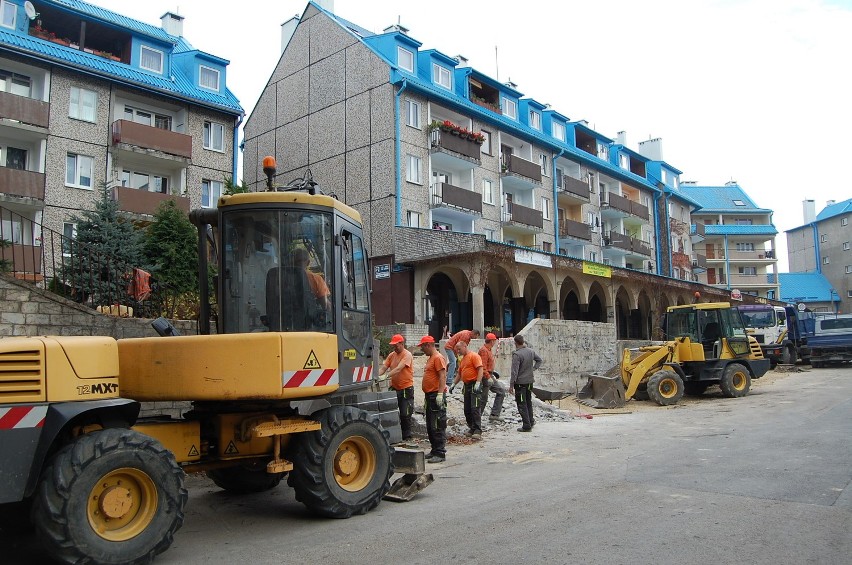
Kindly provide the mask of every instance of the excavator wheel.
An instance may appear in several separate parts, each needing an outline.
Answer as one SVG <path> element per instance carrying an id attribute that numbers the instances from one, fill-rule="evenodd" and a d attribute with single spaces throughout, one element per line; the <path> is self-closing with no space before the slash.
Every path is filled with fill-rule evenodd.
<path id="1" fill-rule="evenodd" d="M 682 397 L 684 393 L 684 383 L 678 374 L 672 371 L 663 370 L 659 370 L 650 377 L 647 382 L 647 391 L 650 399 L 658 404 L 663 406 L 676 404 Z"/>
<path id="2" fill-rule="evenodd" d="M 741 364 L 737 363 L 731 363 L 724 370 L 720 383 L 720 387 L 724 396 L 731 398 L 745 396 L 749 391 L 751 384 L 751 377 L 747 368 Z"/>
<path id="3" fill-rule="evenodd" d="M 354 514 L 363 514 L 376 507 L 390 487 L 389 479 L 393 472 L 392 457 L 393 451 L 389 444 L 389 434 L 375 422 L 370 420 L 366 412 L 352 407 L 335 406 L 321 412 L 316 419 L 323 425 L 319 431 L 301 433 L 294 437 L 294 449 L 290 457 L 294 467 L 288 478 L 288 484 L 295 489 L 296 498 L 316 514 L 336 518 L 348 518 Z"/>
<path id="4" fill-rule="evenodd" d="M 188 494 L 184 486 L 184 473 L 175 461 L 173 454 L 153 438 L 129 429 L 106 429 L 81 436 L 58 452 L 44 471 L 34 499 L 32 514 L 33 522 L 46 550 L 58 561 L 74 563 L 127 564 L 150 563 L 156 555 L 166 550 L 172 542 L 174 532 L 182 526 Z"/>
<path id="5" fill-rule="evenodd" d="M 263 492 L 276 487 L 282 480 L 284 473 L 267 473 L 265 463 L 248 464 L 209 470 L 206 473 L 211 480 L 222 489 L 237 494 L 246 494 Z"/>

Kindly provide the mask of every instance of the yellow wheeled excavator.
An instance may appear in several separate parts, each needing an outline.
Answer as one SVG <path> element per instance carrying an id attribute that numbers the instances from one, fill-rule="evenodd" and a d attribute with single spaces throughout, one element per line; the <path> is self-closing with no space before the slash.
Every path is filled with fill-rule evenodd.
<path id="1" fill-rule="evenodd" d="M 685 394 L 700 395 L 710 386 L 718 384 L 726 397 L 742 397 L 749 392 L 752 380 L 762 377 L 769 368 L 769 360 L 764 358 L 759 345 L 755 339 L 747 335 L 739 311 L 726 302 L 719 302 L 669 307 L 664 317 L 663 325 L 667 339 L 665 343 L 624 350 L 620 364 L 603 374 L 586 375 L 589 381 L 578 393 L 578 399 L 584 404 L 598 408 L 612 408 L 622 406 L 632 398 L 648 398 L 660 405 L 676 404 Z"/>

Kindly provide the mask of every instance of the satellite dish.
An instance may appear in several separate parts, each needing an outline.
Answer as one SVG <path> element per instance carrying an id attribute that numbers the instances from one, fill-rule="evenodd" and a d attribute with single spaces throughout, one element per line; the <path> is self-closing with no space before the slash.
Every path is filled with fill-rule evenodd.
<path id="1" fill-rule="evenodd" d="M 39 15 L 36 11 L 34 5 L 29 0 L 24 3 L 24 9 L 27 16 L 30 20 L 34 20 Z"/>

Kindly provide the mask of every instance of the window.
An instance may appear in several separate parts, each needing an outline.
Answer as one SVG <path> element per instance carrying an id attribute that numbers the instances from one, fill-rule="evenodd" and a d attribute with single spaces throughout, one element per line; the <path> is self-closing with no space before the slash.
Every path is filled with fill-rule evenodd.
<path id="1" fill-rule="evenodd" d="M 419 103 L 413 100 L 407 99 L 406 102 L 406 111 L 407 115 L 406 122 L 407 125 L 415 128 L 420 129 L 420 107 Z"/>
<path id="2" fill-rule="evenodd" d="M 529 124 L 532 128 L 537 130 L 541 130 L 541 116 L 538 112 L 530 111 L 529 114 Z"/>
<path id="3" fill-rule="evenodd" d="M 63 236 L 62 247 L 63 255 L 67 257 L 71 255 L 72 242 L 76 237 L 76 223 L 64 222 L 63 225 Z"/>
<path id="4" fill-rule="evenodd" d="M 121 182 L 123 187 L 133 188 L 153 192 L 167 194 L 169 191 L 169 178 L 164 176 L 157 175 L 153 175 L 146 173 L 126 170 L 122 170 Z"/>
<path id="5" fill-rule="evenodd" d="M 412 52 L 408 50 L 398 46 L 397 53 L 397 63 L 401 69 L 410 72 L 414 72 L 414 56 Z"/>
<path id="6" fill-rule="evenodd" d="M 564 142 L 566 140 L 565 135 L 565 127 L 562 123 L 556 122 L 552 122 L 552 133 L 553 137 L 559 140 Z"/>
<path id="7" fill-rule="evenodd" d="M 70 92 L 70 100 L 69 117 L 81 120 L 92 122 L 96 122 L 96 116 L 97 94 L 93 91 L 76 87 L 71 87 Z"/>
<path id="8" fill-rule="evenodd" d="M 219 197 L 222 195 L 223 183 L 218 181 L 202 180 L 202 207 L 208 208 L 215 207 Z"/>
<path id="9" fill-rule="evenodd" d="M 16 19 L 18 6 L 15 4 L 5 0 L 1 0 L 0 3 L 0 24 L 1 26 L 14 29 L 16 26 Z"/>
<path id="10" fill-rule="evenodd" d="M 757 274 L 756 269 L 758 268 L 754 267 L 739 267 L 739 274 L 749 276 L 754 276 Z"/>
<path id="11" fill-rule="evenodd" d="M 201 65 L 199 67 L 199 86 L 210 90 L 219 91 L 220 87 L 220 74 L 218 70 Z"/>
<path id="12" fill-rule="evenodd" d="M 28 153 L 26 149 L 22 149 L 9 146 L 4 147 L 0 147 L 0 156 L 2 156 L 2 160 L 0 164 L 10 169 L 23 170 L 27 170 Z"/>
<path id="13" fill-rule="evenodd" d="M 487 240 L 491 240 L 494 241 L 495 239 L 495 230 L 491 229 L 484 229 L 483 232 Z"/>
<path id="14" fill-rule="evenodd" d="M 736 243 L 736 251 L 751 252 L 755 251 L 755 248 L 754 243 Z"/>
<path id="15" fill-rule="evenodd" d="M 166 130 L 171 130 L 172 119 L 171 116 L 158 114 L 152 111 L 140 109 L 132 106 L 124 105 L 124 119 L 133 122 Z"/>
<path id="16" fill-rule="evenodd" d="M 852 265 L 847 265 L 845 268 L 845 273 L 848 274 L 852 273 Z"/>
<path id="17" fill-rule="evenodd" d="M 31 93 L 31 77 L 0 69 L 0 92 L 7 92 L 21 96 L 30 97 Z"/>
<path id="18" fill-rule="evenodd" d="M 512 119 L 517 120 L 517 105 L 515 101 L 507 98 L 503 98 L 503 114 L 507 117 Z"/>
<path id="19" fill-rule="evenodd" d="M 368 305 L 368 297 L 369 291 L 367 280 L 366 255 L 360 237 L 344 231 L 341 238 L 343 242 L 342 255 L 343 264 L 341 269 L 344 275 L 342 323 L 343 333 L 343 338 L 360 351 L 362 355 L 366 355 L 373 341 L 373 337 L 370 331 L 370 317 Z"/>
<path id="20" fill-rule="evenodd" d="M 847 226 L 848 224 L 848 218 L 845 217 L 841 219 L 841 226 Z"/>
<path id="21" fill-rule="evenodd" d="M 409 182 L 420 184 L 422 183 L 421 168 L 421 160 L 419 157 L 409 154 L 407 157 L 407 163 L 406 180 Z"/>
<path id="22" fill-rule="evenodd" d="M 486 130 L 481 130 L 480 132 L 484 137 L 484 141 L 481 147 L 481 152 L 490 155 L 492 154 L 492 137 L 490 132 Z"/>
<path id="23" fill-rule="evenodd" d="M 154 127 L 161 129 L 171 131 L 171 126 L 172 120 L 170 116 L 155 115 L 155 120 Z"/>
<path id="24" fill-rule="evenodd" d="M 666 170 L 665 169 L 661 169 L 661 180 L 663 184 L 666 184 L 668 179 L 668 174 Z"/>
<path id="25" fill-rule="evenodd" d="M 68 153 L 66 157 L 66 185 L 78 188 L 83 188 L 90 189 L 93 187 L 92 182 L 93 158 L 89 156 L 84 156 L 71 153 Z"/>
<path id="26" fill-rule="evenodd" d="M 745 205 L 744 201 L 738 199 L 734 199 L 732 203 L 736 206 L 745 206 Z"/>
<path id="27" fill-rule="evenodd" d="M 483 179 L 482 184 L 482 197 L 483 203 L 494 205 L 493 182 L 489 179 Z"/>
<path id="28" fill-rule="evenodd" d="M 827 256 L 823 258 L 823 264 L 830 264 L 830 258 Z"/>
<path id="29" fill-rule="evenodd" d="M 140 61 L 139 65 L 143 69 L 162 74 L 163 70 L 163 52 L 146 46 L 142 45 L 140 49 Z"/>
<path id="30" fill-rule="evenodd" d="M 542 250 L 549 253 L 552 252 L 552 243 L 550 242 L 542 242 Z"/>
<path id="31" fill-rule="evenodd" d="M 437 64 L 433 64 L 433 82 L 438 85 L 448 89 L 452 89 L 452 83 L 450 70 Z"/>
<path id="32" fill-rule="evenodd" d="M 597 154 L 598 158 L 607 161 L 609 160 L 608 146 L 598 141 L 597 148 Z"/>
<path id="33" fill-rule="evenodd" d="M 821 234 L 820 238 L 820 242 L 825 243 L 823 242 L 827 242 L 827 235 L 825 234 Z"/>
<path id="34" fill-rule="evenodd" d="M 563 179 L 564 173 L 563 169 L 559 168 L 560 167 L 555 167 L 555 173 L 557 189 L 562 189 L 563 187 Z"/>
<path id="35" fill-rule="evenodd" d="M 850 243 L 848 242 L 844 242 L 843 245 L 843 250 L 850 250 Z"/>
<path id="36" fill-rule="evenodd" d="M 547 155 L 543 154 L 540 154 L 540 160 L 541 174 L 543 175 L 547 175 L 548 173 L 548 162 Z"/>
<path id="37" fill-rule="evenodd" d="M 847 298 L 852 298 L 852 290 L 848 290 L 847 293 Z"/>
<path id="38" fill-rule="evenodd" d="M 421 214 L 417 212 L 411 211 L 407 211 L 407 223 L 408 227 L 419 228 L 421 227 Z"/>
<path id="39" fill-rule="evenodd" d="M 541 203 L 543 218 L 545 220 L 550 220 L 550 199 L 542 197 L 541 199 Z"/>
<path id="40" fill-rule="evenodd" d="M 624 169 L 629 170 L 630 164 L 629 160 L 629 156 L 625 154 L 619 154 L 619 166 Z"/>
<path id="41" fill-rule="evenodd" d="M 205 121 L 203 127 L 203 148 L 223 152 L 224 150 L 224 126 L 218 123 Z"/>

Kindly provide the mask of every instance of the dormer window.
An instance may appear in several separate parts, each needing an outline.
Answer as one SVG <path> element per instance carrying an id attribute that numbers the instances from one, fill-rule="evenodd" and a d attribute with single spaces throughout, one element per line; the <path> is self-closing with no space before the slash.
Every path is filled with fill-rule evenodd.
<path id="1" fill-rule="evenodd" d="M 203 88 L 212 90 L 219 91 L 219 86 L 220 74 L 218 70 L 204 66 L 199 66 L 199 86 Z"/>
<path id="2" fill-rule="evenodd" d="M 6 0 L 2 0 L 0 3 L 0 24 L 4 27 L 14 29 L 16 26 L 16 19 L 18 7 L 17 5 Z"/>
<path id="3" fill-rule="evenodd" d="M 397 54 L 397 63 L 401 69 L 410 72 L 414 72 L 414 54 L 410 51 L 401 47 L 398 47 Z"/>
<path id="4" fill-rule="evenodd" d="M 667 184 L 668 179 L 668 175 L 666 170 L 665 169 L 661 169 L 661 180 L 663 184 Z"/>
<path id="5" fill-rule="evenodd" d="M 565 141 L 565 127 L 562 123 L 556 122 L 552 122 L 552 134 L 554 138 L 560 141 Z"/>
<path id="6" fill-rule="evenodd" d="M 735 199 L 734 198 L 733 203 L 735 206 L 745 206 L 745 202 L 741 200 L 737 199 Z"/>
<path id="7" fill-rule="evenodd" d="M 599 142 L 597 145 L 597 156 L 601 159 L 608 161 L 609 157 L 608 146 L 604 144 Z"/>
<path id="8" fill-rule="evenodd" d="M 513 100 L 506 98 L 502 98 L 503 111 L 504 115 L 509 118 L 516 120 L 518 119 L 517 108 L 517 103 Z"/>
<path id="9" fill-rule="evenodd" d="M 160 74 L 163 72 L 163 52 L 146 46 L 142 45 L 140 51 L 140 68 Z"/>
<path id="10" fill-rule="evenodd" d="M 541 131 L 541 114 L 537 112 L 531 110 L 529 113 L 529 124 L 531 128 Z"/>
<path id="11" fill-rule="evenodd" d="M 619 166 L 624 169 L 629 170 L 630 164 L 630 160 L 628 155 L 623 154 L 619 154 Z"/>
<path id="12" fill-rule="evenodd" d="M 452 89 L 452 79 L 450 71 L 446 68 L 436 64 L 433 64 L 433 82 L 438 85 L 448 89 Z"/>

